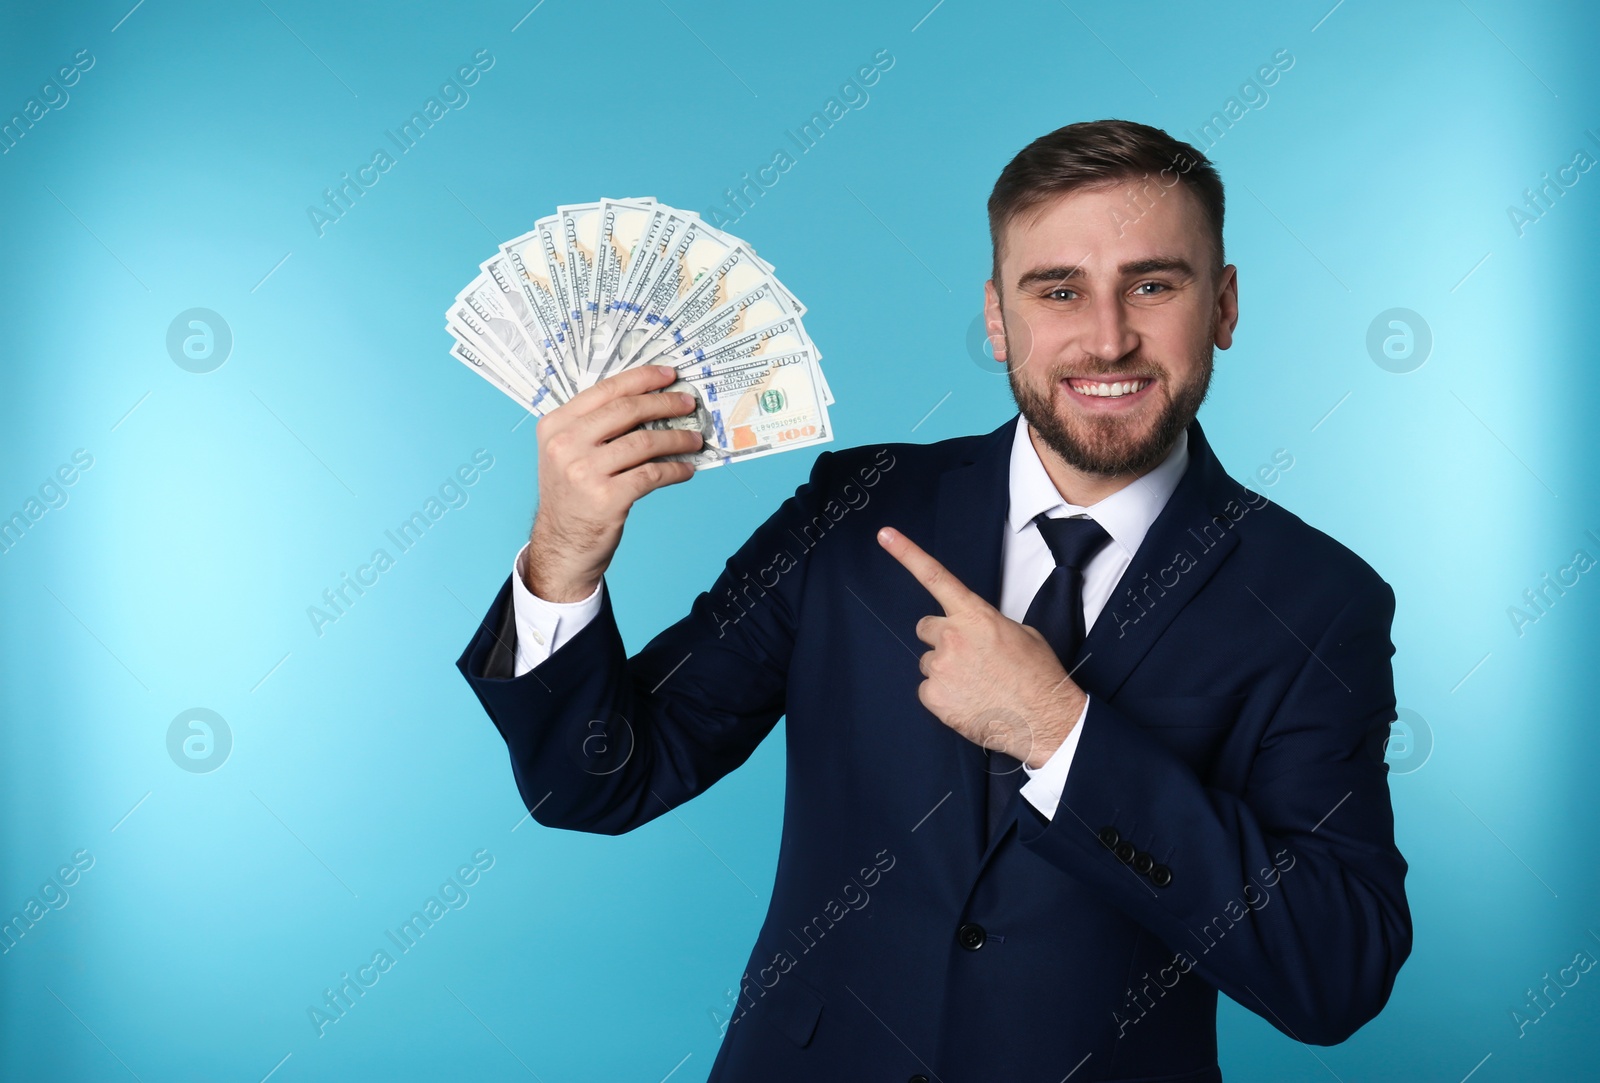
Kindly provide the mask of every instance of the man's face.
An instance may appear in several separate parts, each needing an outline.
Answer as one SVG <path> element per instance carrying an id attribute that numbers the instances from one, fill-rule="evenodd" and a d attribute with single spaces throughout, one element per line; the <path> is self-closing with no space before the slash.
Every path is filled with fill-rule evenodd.
<path id="1" fill-rule="evenodd" d="M 1236 269 L 1231 265 L 1215 273 L 1213 248 L 1199 200 L 1176 180 L 1165 190 L 1154 177 L 1061 195 L 1006 224 L 1000 271 L 1002 291 L 986 283 L 986 322 L 997 358 L 1005 361 L 1018 408 L 1045 444 L 1077 471 L 1093 475 L 1143 474 L 1159 463 L 1194 418 L 1206 394 L 1212 370 L 1213 347 L 1229 348 L 1237 316 Z"/>

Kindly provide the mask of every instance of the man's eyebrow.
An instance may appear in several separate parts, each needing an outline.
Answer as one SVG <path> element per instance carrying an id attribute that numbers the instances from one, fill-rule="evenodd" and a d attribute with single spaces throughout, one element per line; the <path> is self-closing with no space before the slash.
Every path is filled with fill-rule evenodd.
<path id="1" fill-rule="evenodd" d="M 1187 261 L 1180 257 L 1159 256 L 1122 264 L 1119 268 L 1119 273 L 1126 276 L 1166 272 L 1174 272 L 1180 275 L 1193 275 L 1193 269 Z"/>
<path id="2" fill-rule="evenodd" d="M 1123 277 L 1162 272 L 1174 272 L 1180 275 L 1193 275 L 1193 267 L 1181 257 L 1169 256 L 1158 256 L 1128 262 L 1119 266 L 1118 272 Z M 1018 289 L 1041 283 L 1060 283 L 1083 277 L 1082 263 L 1075 266 L 1051 266 L 1036 268 L 1021 275 L 1017 281 Z"/>
<path id="3" fill-rule="evenodd" d="M 1021 275 L 1016 282 L 1017 288 L 1022 289 L 1038 283 L 1057 283 L 1069 281 L 1082 276 L 1081 264 L 1075 267 L 1053 266 L 1036 268 Z"/>

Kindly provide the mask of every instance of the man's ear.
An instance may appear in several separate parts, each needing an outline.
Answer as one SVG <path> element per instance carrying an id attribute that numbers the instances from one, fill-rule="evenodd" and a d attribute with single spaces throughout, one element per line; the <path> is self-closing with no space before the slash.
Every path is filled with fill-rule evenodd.
<path id="1" fill-rule="evenodd" d="M 1239 315 L 1237 288 L 1237 266 L 1230 264 L 1223 269 L 1222 275 L 1223 279 L 1216 304 L 1214 319 L 1215 326 L 1214 342 L 1217 347 L 1224 350 L 1230 348 Z"/>
<path id="2" fill-rule="evenodd" d="M 992 278 L 984 283 L 985 296 L 984 309 L 986 332 L 989 339 L 994 358 L 1001 363 L 1007 362 L 1005 334 L 999 296 Z"/>

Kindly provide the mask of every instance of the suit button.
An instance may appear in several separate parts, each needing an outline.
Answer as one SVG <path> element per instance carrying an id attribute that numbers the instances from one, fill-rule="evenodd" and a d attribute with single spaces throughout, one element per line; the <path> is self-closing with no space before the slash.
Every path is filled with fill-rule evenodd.
<path id="1" fill-rule="evenodd" d="M 1132 862 L 1132 866 L 1137 873 L 1144 874 L 1149 874 L 1154 865 L 1153 858 L 1148 853 L 1140 851 L 1134 855 Z"/>
<path id="2" fill-rule="evenodd" d="M 1098 833 L 1099 840 L 1108 848 L 1114 848 L 1120 840 L 1120 835 L 1114 827 L 1106 826 L 1101 829 Z"/>
<path id="3" fill-rule="evenodd" d="M 1118 859 L 1127 865 L 1132 862 L 1135 856 L 1136 850 L 1132 843 L 1126 840 L 1122 840 L 1115 847 L 1113 852 Z"/>
<path id="4" fill-rule="evenodd" d="M 1170 869 L 1164 865 L 1156 864 L 1150 869 L 1149 876 L 1152 882 L 1158 887 L 1165 887 L 1171 883 L 1173 875 Z"/>
<path id="5" fill-rule="evenodd" d="M 982 947 L 986 939 L 986 933 L 981 925 L 974 923 L 964 923 L 957 930 L 957 940 L 961 947 L 969 951 L 976 951 Z"/>
<path id="6" fill-rule="evenodd" d="M 927 1076 L 921 1074 L 917 1074 L 909 1077 L 908 1083 L 929 1083 L 929 1080 Z"/>

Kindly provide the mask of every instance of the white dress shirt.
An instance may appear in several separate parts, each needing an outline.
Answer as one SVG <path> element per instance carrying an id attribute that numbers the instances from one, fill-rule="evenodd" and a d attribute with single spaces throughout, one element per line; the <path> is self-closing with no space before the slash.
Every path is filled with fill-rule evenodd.
<path id="1" fill-rule="evenodd" d="M 1187 432 L 1182 433 L 1161 465 L 1090 507 L 1066 503 L 1051 480 L 1030 439 L 1025 421 L 1017 423 L 1009 465 L 1009 509 L 1003 538 L 1000 612 L 1020 623 L 1037 591 L 1057 564 L 1033 520 L 1041 512 L 1050 517 L 1092 517 L 1112 538 L 1084 565 L 1082 591 L 1085 631 L 1091 629 L 1151 526 L 1183 476 L 1188 463 Z M 603 583 L 587 598 L 573 603 L 555 603 L 539 598 L 526 588 L 521 572 L 526 544 L 514 559 L 512 579 L 516 642 L 514 676 L 522 676 L 571 639 L 599 612 Z M 1021 788 L 1022 796 L 1046 818 L 1053 818 L 1089 709 L 1086 702 L 1078 721 L 1060 747 L 1038 769 L 1022 765 L 1029 779 Z"/>

